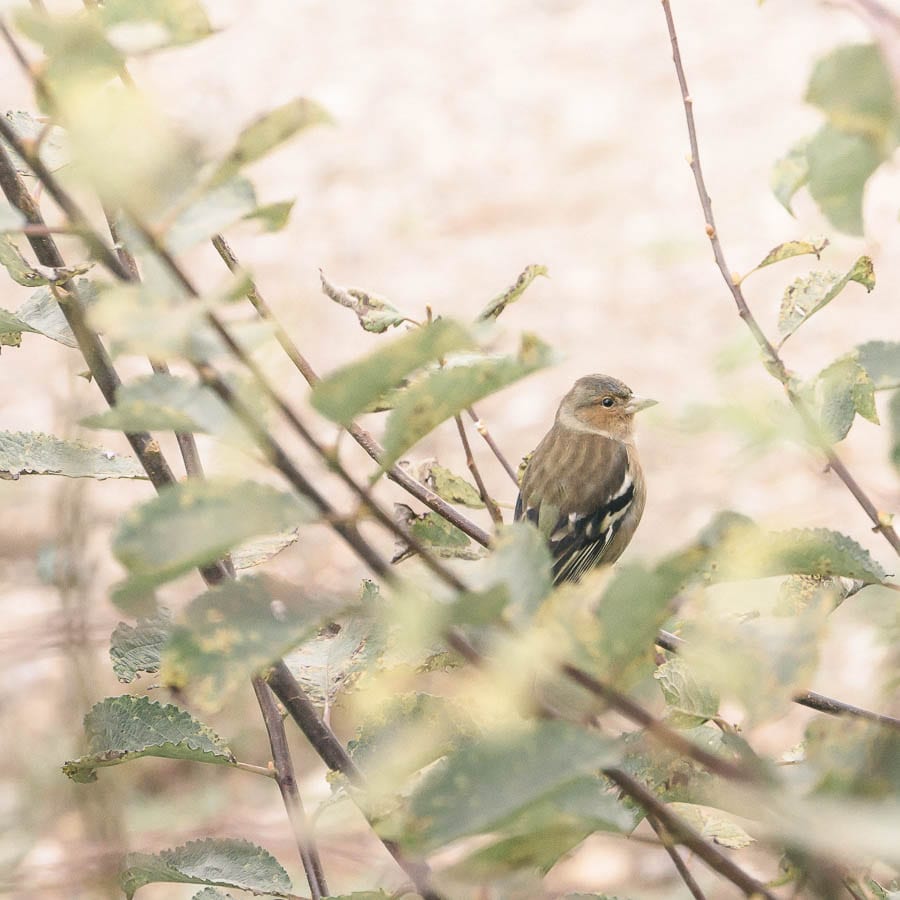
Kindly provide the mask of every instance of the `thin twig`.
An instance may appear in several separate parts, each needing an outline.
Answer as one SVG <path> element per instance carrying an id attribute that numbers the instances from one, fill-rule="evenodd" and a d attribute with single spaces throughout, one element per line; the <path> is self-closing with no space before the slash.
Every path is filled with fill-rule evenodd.
<path id="1" fill-rule="evenodd" d="M 766 886 L 749 875 L 711 843 L 706 841 L 697 831 L 672 813 L 670 809 L 642 785 L 621 769 L 604 769 L 604 774 L 648 813 L 661 823 L 676 841 L 691 850 L 710 867 L 743 891 L 748 898 L 756 896 L 772 900 L 777 900 L 776 896 L 768 890 Z"/>
<path id="2" fill-rule="evenodd" d="M 266 681 L 317 753 L 330 770 L 344 775 L 352 787 L 364 791 L 366 787 L 365 778 L 335 735 L 321 717 L 282 659 L 270 669 Z M 431 873 L 429 867 L 423 862 L 409 860 L 394 841 L 381 837 L 384 846 L 410 878 L 418 891 L 425 900 L 440 900 L 441 896 L 431 885 Z"/>
<path id="3" fill-rule="evenodd" d="M 744 298 L 739 279 L 733 276 L 724 256 L 714 219 L 711 200 L 707 190 L 701 165 L 693 109 L 693 101 L 688 88 L 669 0 L 661 0 L 672 48 L 673 59 L 682 97 L 691 151 L 690 164 L 704 217 L 706 230 L 718 268 L 732 295 L 740 316 L 746 324 L 763 354 L 766 369 L 781 383 L 791 404 L 802 420 L 810 440 L 826 458 L 829 467 L 841 480 L 873 523 L 873 531 L 879 531 L 900 556 L 900 537 L 890 523 L 888 516 L 880 512 L 846 467 L 831 444 L 824 440 L 816 422 L 806 403 L 793 387 L 790 373 L 777 351 L 762 330 Z"/>
<path id="4" fill-rule="evenodd" d="M 516 487 L 519 487 L 517 472 L 511 465 L 494 440 L 483 420 L 478 415 L 473 407 L 469 407 L 465 410 L 472 420 L 476 429 L 495 456 Z"/>
<path id="5" fill-rule="evenodd" d="M 706 900 L 704 894 L 678 852 L 669 833 L 663 824 L 652 813 L 647 813 L 646 818 L 648 823 L 657 835 L 660 841 L 673 863 L 676 869 L 695 900 Z"/>
<path id="6" fill-rule="evenodd" d="M 489 534 L 400 467 L 394 464 L 387 471 L 387 477 L 482 546 L 489 546 L 491 538 Z M 255 283 L 251 279 L 246 296 L 261 317 L 272 324 L 275 337 L 296 368 L 311 387 L 317 384 L 320 378 L 277 318 Z M 355 423 L 351 423 L 347 430 L 360 447 L 377 463 L 381 464 L 385 451 L 372 434 Z M 237 272 L 241 266 L 231 247 L 221 235 L 215 235 L 212 240 L 213 245 L 231 272 Z"/>
<path id="7" fill-rule="evenodd" d="M 817 711 L 836 716 L 847 715 L 900 730 L 900 719 L 885 714 L 879 713 L 812 691 L 807 691 L 791 697 L 793 702 Z M 660 630 L 657 635 L 656 644 L 671 653 L 681 652 L 687 644 L 685 640 L 664 630 Z"/>
<path id="8" fill-rule="evenodd" d="M 495 524 L 503 525 L 503 517 L 496 503 L 490 495 L 486 487 L 472 452 L 464 424 L 460 415 L 456 415 L 454 418 L 465 455 L 467 466 L 474 479 L 481 499 Z"/>
<path id="9" fill-rule="evenodd" d="M 261 677 L 253 676 L 253 686 L 268 735 L 273 757 L 275 775 L 289 819 L 293 828 L 298 849 L 310 889 L 312 900 L 319 900 L 329 894 L 317 849 L 298 789 L 283 720 L 267 683 Z"/>

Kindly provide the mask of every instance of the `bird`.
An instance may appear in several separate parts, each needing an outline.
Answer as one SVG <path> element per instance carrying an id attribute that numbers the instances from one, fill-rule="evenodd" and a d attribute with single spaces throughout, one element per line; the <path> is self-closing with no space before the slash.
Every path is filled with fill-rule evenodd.
<path id="1" fill-rule="evenodd" d="M 630 541 L 642 517 L 646 500 L 646 488 L 634 441 L 634 417 L 637 412 L 655 405 L 657 401 L 635 395 L 625 383 L 606 375 L 594 374 L 579 378 L 561 401 L 553 425 L 529 458 L 522 477 L 514 515 L 516 521 L 524 519 L 534 524 L 546 539 L 553 558 L 553 584 L 576 581 L 595 566 L 610 565 L 620 557 Z"/>

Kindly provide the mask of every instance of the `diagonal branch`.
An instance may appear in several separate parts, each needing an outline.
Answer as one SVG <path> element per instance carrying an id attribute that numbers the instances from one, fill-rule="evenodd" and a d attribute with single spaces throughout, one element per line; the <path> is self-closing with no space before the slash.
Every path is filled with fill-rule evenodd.
<path id="1" fill-rule="evenodd" d="M 661 0 L 668 28 L 676 73 L 682 96 L 691 151 L 690 164 L 704 217 L 706 230 L 717 266 L 731 293 L 740 316 L 744 321 L 763 354 L 765 367 L 783 386 L 789 401 L 803 422 L 810 442 L 824 455 L 829 467 L 844 484 L 873 523 L 873 531 L 879 531 L 900 556 L 900 537 L 890 523 L 890 516 L 878 509 L 852 475 L 829 442 L 824 440 L 806 403 L 793 387 L 791 375 L 779 354 L 762 330 L 746 302 L 739 280 L 732 275 L 725 259 L 713 216 L 712 205 L 701 166 L 692 99 L 687 84 L 670 4 L 670 0 Z"/>
<path id="2" fill-rule="evenodd" d="M 503 525 L 503 518 L 498 506 L 488 492 L 472 451 L 461 416 L 457 415 L 454 418 L 465 455 L 467 466 L 474 479 L 481 499 L 495 524 Z"/>
<path id="3" fill-rule="evenodd" d="M 678 852 L 669 833 L 663 824 L 652 814 L 648 812 L 646 816 L 648 823 L 657 835 L 660 841 L 673 863 L 676 869 L 693 897 L 697 900 L 706 900 L 705 896 L 692 874 Z"/>

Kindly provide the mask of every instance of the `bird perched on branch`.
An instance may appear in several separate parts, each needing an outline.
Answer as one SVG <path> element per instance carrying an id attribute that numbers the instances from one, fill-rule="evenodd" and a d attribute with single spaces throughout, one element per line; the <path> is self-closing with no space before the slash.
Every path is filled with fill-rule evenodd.
<path id="1" fill-rule="evenodd" d="M 657 402 L 636 396 L 623 382 L 600 374 L 581 377 L 561 401 L 554 424 L 532 454 L 522 478 L 514 519 L 526 518 L 535 524 L 547 539 L 553 558 L 554 583 L 579 580 L 593 566 L 610 564 L 617 560 L 629 543 L 641 519 L 646 499 L 645 485 L 634 442 L 634 415 Z"/>

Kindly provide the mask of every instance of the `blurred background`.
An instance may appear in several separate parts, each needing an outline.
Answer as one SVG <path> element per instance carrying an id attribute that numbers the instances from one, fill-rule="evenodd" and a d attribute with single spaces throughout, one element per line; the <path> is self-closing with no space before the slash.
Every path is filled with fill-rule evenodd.
<path id="1" fill-rule="evenodd" d="M 717 509 L 734 508 L 772 527 L 839 525 L 893 572 L 891 555 L 844 488 L 806 448 L 776 438 L 784 396 L 758 363 L 709 248 L 686 155 L 688 137 L 659 2 L 557 0 L 343 3 L 215 0 L 208 5 L 217 35 L 131 66 L 137 82 L 213 157 L 259 112 L 304 93 L 330 110 L 336 125 L 312 130 L 252 168 L 262 202 L 298 198 L 291 222 L 282 233 L 262 236 L 250 225 L 229 232 L 233 247 L 314 367 L 322 374 L 386 339 L 361 332 L 349 312 L 333 305 L 319 290 L 319 267 L 335 282 L 377 292 L 414 317 L 433 311 L 469 319 L 532 262 L 550 269 L 501 319 L 501 345 L 513 347 L 521 330 L 535 332 L 563 353 L 563 362 L 480 404 L 478 411 L 514 465 L 540 440 L 571 381 L 588 372 L 610 373 L 661 403 L 640 420 L 639 444 L 649 485 L 648 509 L 627 557 L 654 559 L 691 539 Z M 303 882 L 275 785 L 239 772 L 149 759 L 101 773 L 98 786 L 75 785 L 62 776 L 58 765 L 79 753 L 80 717 L 96 700 L 119 691 L 106 656 L 109 634 L 120 617 L 107 599 L 110 585 L 122 575 L 107 546 L 121 511 L 151 494 L 147 482 L 94 482 L 24 476 L 17 482 L 0 481 L 0 697 L 5 725 L 0 793 L 0 893 L 38 899 L 119 896 L 106 878 L 122 849 L 157 850 L 203 835 L 245 835 L 269 848 Z M 716 3 L 682 0 L 673 4 L 697 118 L 702 158 L 729 266 L 746 273 L 781 241 L 825 234 L 833 241 L 820 266 L 845 271 L 862 252 L 873 256 L 879 285 L 870 296 L 855 284 L 786 344 L 785 360 L 805 378 L 864 340 L 897 337 L 900 270 L 897 172 L 883 166 L 868 185 L 865 240 L 842 237 L 827 226 L 804 191 L 795 199 L 796 221 L 781 208 L 767 187 L 773 162 L 821 121 L 802 98 L 813 62 L 839 43 L 869 40 L 861 23 L 838 7 L 809 0 Z M 0 354 L 0 427 L 81 436 L 124 451 L 120 435 L 81 433 L 77 421 L 104 406 L 74 350 L 26 333 L 21 347 Z M 665 854 L 615 839 L 593 838 L 550 876 L 548 888 L 671 898 L 683 890 Z M 343 806 L 322 814 L 322 851 L 335 893 L 397 881 L 392 862 L 361 826 L 346 834 L 356 815 Z M 877 695 L 868 673 L 874 650 L 862 605 L 835 613 L 826 660 L 810 687 L 865 705 Z M 325 530 L 312 528 L 276 561 L 279 574 L 310 585 L 354 593 L 363 570 Z M 886 430 L 859 420 L 839 451 L 880 509 L 900 508 L 898 481 L 888 462 Z M 756 273 L 746 284 L 747 299 L 771 334 L 785 285 L 812 267 L 807 256 Z M 269 753 L 248 686 L 245 717 L 226 710 L 219 719 L 240 758 L 264 765 Z M 761 749 L 786 748 L 798 741 L 810 713 L 798 708 L 756 737 Z M 414 452 L 464 472 L 464 461 L 451 422 Z M 29 89 L 7 52 L 0 53 L 4 108 L 35 110 Z M 329 793 L 315 759 L 297 744 L 304 795 L 312 807 Z M 221 283 L 224 271 L 212 248 L 193 250 L 185 262 L 207 288 Z M 497 499 L 512 505 L 515 489 L 473 434 L 485 478 Z M 287 394 L 303 405 L 306 386 L 285 360 L 274 354 L 264 361 Z M 162 596 L 174 608 L 201 590 L 200 578 L 187 578 Z M 0 308 L 15 309 L 28 292 L 0 278 Z M 147 899 L 191 896 L 190 888 L 159 887 L 142 890 Z M 210 447 L 208 468 L 228 467 L 228 456 Z M 347 462 L 368 466 L 344 441 Z M 316 419 L 320 435 L 331 440 L 335 429 Z M 382 497 L 403 499 L 386 485 Z"/>

